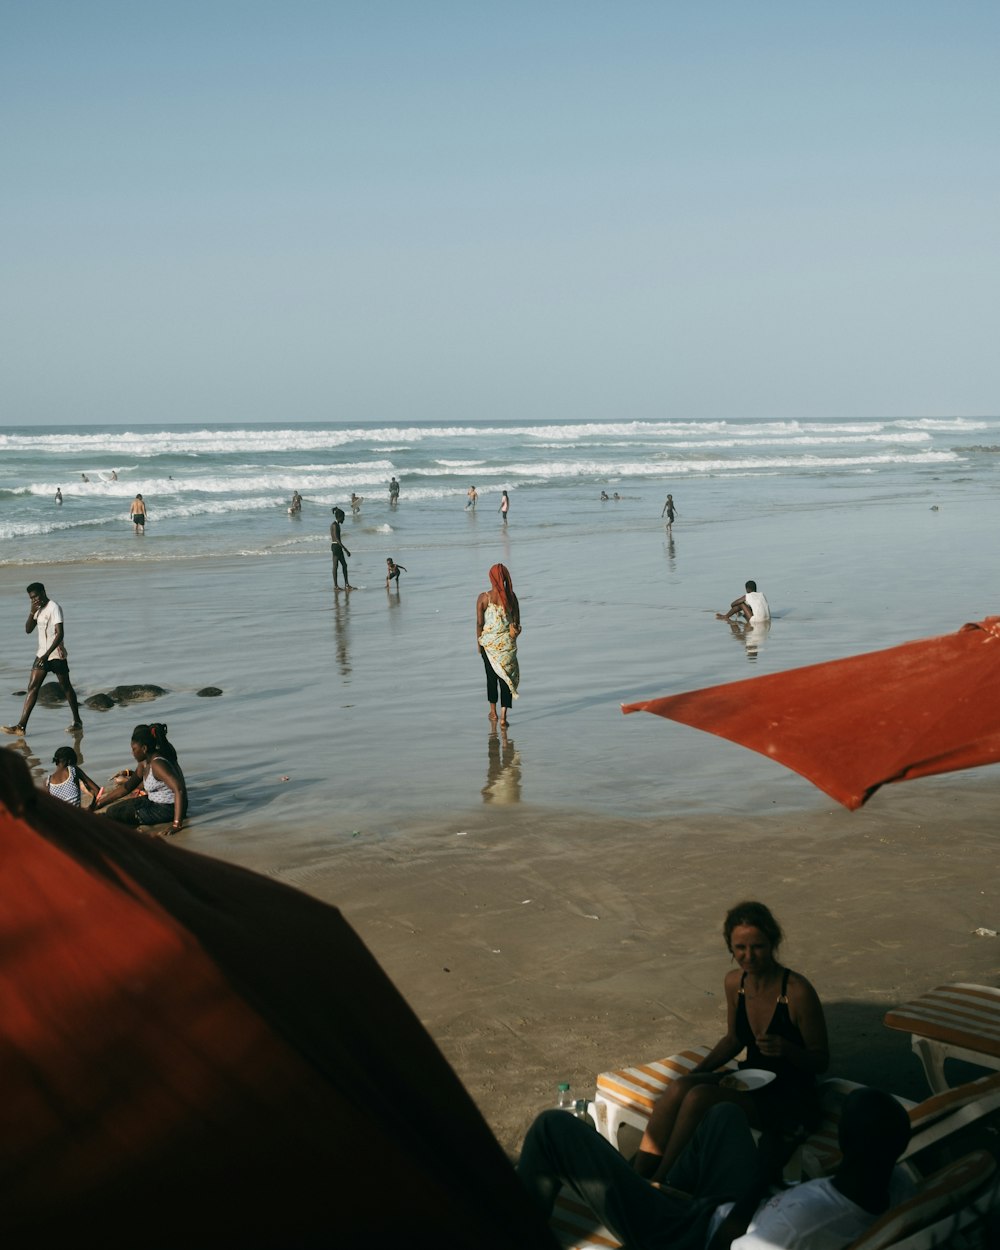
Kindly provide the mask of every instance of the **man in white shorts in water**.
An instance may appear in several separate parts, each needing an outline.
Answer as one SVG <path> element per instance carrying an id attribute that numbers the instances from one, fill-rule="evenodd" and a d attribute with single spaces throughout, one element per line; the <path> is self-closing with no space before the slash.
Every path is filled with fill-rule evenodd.
<path id="1" fill-rule="evenodd" d="M 745 584 L 745 594 L 732 602 L 728 614 L 716 613 L 717 619 L 730 620 L 736 615 L 742 616 L 747 624 L 757 624 L 770 621 L 771 617 L 768 603 L 765 596 L 757 590 L 756 581 L 748 580 Z"/>

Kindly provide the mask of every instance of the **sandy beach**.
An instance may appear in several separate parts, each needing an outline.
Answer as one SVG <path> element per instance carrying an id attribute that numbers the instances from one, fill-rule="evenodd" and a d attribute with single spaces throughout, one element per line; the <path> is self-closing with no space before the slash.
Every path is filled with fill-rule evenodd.
<path id="1" fill-rule="evenodd" d="M 73 678 L 81 698 L 124 682 L 156 682 L 169 692 L 154 702 L 84 714 L 83 766 L 100 781 L 129 761 L 130 728 L 139 721 L 166 720 L 188 777 L 192 810 L 183 845 L 269 874 L 341 908 L 426 1024 L 511 1154 L 561 1079 L 589 1095 L 597 1072 L 717 1039 L 724 1026 L 722 913 L 743 896 L 768 902 L 787 929 L 786 960 L 814 982 L 830 1017 L 834 1073 L 920 1098 L 925 1083 L 906 1038 L 881 1026 L 886 1009 L 944 981 L 997 982 L 1000 945 L 974 930 L 999 927 L 994 878 L 997 768 L 885 788 L 859 813 L 847 813 L 798 776 L 742 748 L 649 716 L 622 717 L 619 704 L 948 631 L 991 610 L 980 572 L 989 560 L 975 509 L 955 507 L 942 519 L 899 496 L 839 515 L 834 536 L 828 515 L 805 508 L 781 535 L 750 518 L 720 551 L 717 525 L 614 530 L 597 525 L 559 533 L 500 533 L 492 519 L 443 551 L 358 523 L 351 532 L 353 595 L 333 595 L 326 553 L 288 558 L 68 564 L 0 568 L 4 724 L 16 718 L 33 651 L 23 632 L 26 582 L 39 575 L 64 609 Z M 473 628 L 474 599 L 495 559 L 510 564 L 523 609 L 522 688 L 506 741 L 490 730 Z M 714 619 L 751 568 L 770 597 L 776 620 L 758 651 Z M 65 734 L 65 711 L 37 708 L 21 750 L 40 777 Z M 386 553 L 408 567 L 398 594 L 383 589 Z M 920 620 L 899 608 L 934 580 Z M 204 685 L 222 687 L 222 698 L 197 698 Z"/>

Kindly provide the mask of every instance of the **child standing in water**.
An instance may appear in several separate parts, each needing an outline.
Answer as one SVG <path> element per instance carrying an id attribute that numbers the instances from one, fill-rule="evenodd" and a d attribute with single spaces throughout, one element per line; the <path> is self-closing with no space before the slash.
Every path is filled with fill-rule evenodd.
<path id="1" fill-rule="evenodd" d="M 72 747 L 60 747 L 54 752 L 53 763 L 57 766 L 46 779 L 46 788 L 50 794 L 77 807 L 81 807 L 81 783 L 96 802 L 100 789 L 78 765 L 78 756 Z"/>
<path id="2" fill-rule="evenodd" d="M 395 580 L 398 590 L 399 580 L 399 576 L 401 572 L 407 571 L 405 567 L 395 563 L 391 557 L 387 557 L 387 567 L 386 588 L 388 589 L 391 581 Z"/>

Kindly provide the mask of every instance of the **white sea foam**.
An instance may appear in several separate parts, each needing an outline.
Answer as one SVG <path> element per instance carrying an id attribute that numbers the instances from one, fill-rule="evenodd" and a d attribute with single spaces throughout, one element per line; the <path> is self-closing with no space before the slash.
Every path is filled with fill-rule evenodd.
<path id="1" fill-rule="evenodd" d="M 698 438 L 712 435 L 773 438 L 813 433 L 829 435 L 878 433 L 889 428 L 968 431 L 988 428 L 984 421 L 967 418 L 913 418 L 885 420 L 846 420 L 842 422 L 776 421 L 639 421 L 497 426 L 413 426 L 312 428 L 146 430 L 141 428 L 90 433 L 68 428 L 55 433 L 0 432 L 0 452 L 23 452 L 92 458 L 93 469 L 80 466 L 79 471 L 97 475 L 134 458 L 140 462 L 161 455 L 201 458 L 207 455 L 270 454 L 304 451 L 332 451 L 351 444 L 403 451 L 423 442 L 462 440 L 476 442 L 485 439 L 520 440 L 559 445 L 585 440 Z"/>

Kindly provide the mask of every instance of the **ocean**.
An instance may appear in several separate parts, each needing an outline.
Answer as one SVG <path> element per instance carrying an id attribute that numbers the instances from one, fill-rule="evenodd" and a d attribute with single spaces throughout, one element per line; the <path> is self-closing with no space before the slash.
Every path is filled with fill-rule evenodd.
<path id="1" fill-rule="evenodd" d="M 332 506 L 348 507 L 352 492 L 363 497 L 362 517 L 390 540 L 423 547 L 461 545 L 476 539 L 460 518 L 470 484 L 478 487 L 480 515 L 496 513 L 502 488 L 511 492 L 511 521 L 523 535 L 599 526 L 623 533 L 659 514 L 668 491 L 673 493 L 687 528 L 736 512 L 848 506 L 879 496 L 960 495 L 995 489 L 1000 461 L 1000 418 L 807 421 L 630 422 L 490 425 L 486 424 L 383 426 L 319 425 L 123 427 L 0 427 L 0 562 L 21 565 L 133 559 L 137 553 L 127 515 L 136 492 L 144 495 L 149 517 L 141 555 L 144 561 L 213 556 L 303 555 L 324 548 Z M 387 485 L 395 475 L 406 509 L 390 510 Z M 290 517 L 286 509 L 294 489 L 304 498 L 302 513 Z M 617 507 L 599 507 L 600 490 L 622 495 Z M 65 503 L 53 504 L 57 488 Z"/>
<path id="2" fill-rule="evenodd" d="M 193 791 L 190 844 L 211 851 L 213 829 L 269 839 L 278 826 L 292 844 L 392 835 L 415 824 L 461 830 L 462 811 L 515 804 L 671 822 L 689 813 L 789 810 L 828 818 L 836 806 L 797 775 L 734 745 L 648 715 L 622 716 L 619 705 L 944 633 L 999 610 L 1000 417 L 937 419 L 372 426 L 3 428 L 0 441 L 0 724 L 16 721 L 33 649 L 24 632 L 27 581 L 41 580 L 65 611 L 73 680 L 82 697 L 122 683 L 153 682 L 169 692 L 153 704 L 85 713 L 85 767 L 98 780 L 129 762 L 130 727 L 139 719 L 168 721 Z M 496 560 L 509 565 L 522 606 L 521 689 L 506 741 L 490 729 L 474 632 L 474 602 Z M 753 577 L 771 602 L 771 629 L 744 632 L 714 619 Z M 22 749 L 38 774 L 65 738 L 65 712 L 37 708 Z M 332 591 L 328 528 L 332 506 L 343 506 L 353 593 Z M 127 513 L 137 491 L 149 503 L 146 534 L 134 536 Z M 398 588 L 385 589 L 385 560 L 390 556 L 407 569 Z M 996 769 L 941 780 L 937 786 L 981 785 Z M 660 518 L 668 491 L 678 511 L 672 530 Z M 878 795 L 887 808 L 924 783 Z M 502 489 L 511 492 L 509 525 L 497 514 Z M 304 497 L 300 514 L 287 513 L 293 489 Z M 465 509 L 470 484 L 480 493 L 476 512 Z M 402 487 L 395 507 L 387 491 L 393 475 Z M 225 691 L 220 699 L 197 696 L 209 684 Z M 364 498 L 356 517 L 348 506 L 352 491 Z"/>

